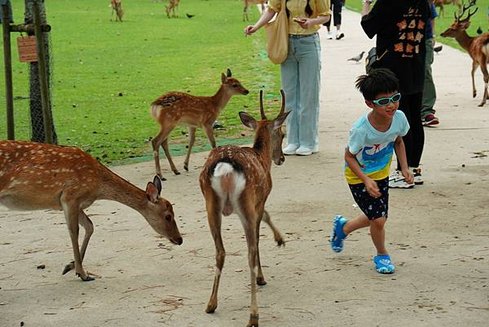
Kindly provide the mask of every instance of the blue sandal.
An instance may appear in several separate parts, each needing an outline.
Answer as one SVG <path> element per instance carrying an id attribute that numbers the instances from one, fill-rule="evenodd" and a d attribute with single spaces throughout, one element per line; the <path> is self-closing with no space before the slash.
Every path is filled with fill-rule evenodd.
<path id="1" fill-rule="evenodd" d="M 333 228 L 330 240 L 331 247 L 333 251 L 338 253 L 342 251 L 343 249 L 343 240 L 348 236 L 344 233 L 343 228 L 346 223 L 347 223 L 347 219 L 340 215 L 337 215 L 334 219 L 333 224 Z"/>
<path id="2" fill-rule="evenodd" d="M 391 274 L 395 272 L 395 267 L 392 263 L 389 255 L 378 255 L 373 258 L 373 259 L 375 266 L 375 268 L 378 273 L 385 274 Z"/>

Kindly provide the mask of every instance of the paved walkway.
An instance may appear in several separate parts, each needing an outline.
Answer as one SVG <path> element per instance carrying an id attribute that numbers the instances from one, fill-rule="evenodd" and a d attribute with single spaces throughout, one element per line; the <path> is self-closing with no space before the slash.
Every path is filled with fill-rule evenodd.
<path id="1" fill-rule="evenodd" d="M 389 222 L 387 226 L 387 244 L 397 268 L 395 275 L 383 276 L 376 273 L 371 260 L 374 251 L 366 229 L 348 236 L 343 254 L 335 254 L 329 249 L 328 239 L 333 215 L 340 212 L 348 217 L 358 214 L 342 174 L 343 151 L 352 122 L 367 110 L 360 94 L 354 87 L 355 78 L 364 72 L 363 63 L 347 63 L 346 59 L 369 49 L 374 42 L 365 37 L 359 25 L 360 15 L 344 10 L 345 39 L 338 41 L 325 39 L 325 30 L 321 30 L 323 53 L 323 84 L 320 133 L 321 151 L 310 157 L 288 157 L 284 165 L 273 168 L 274 188 L 267 204 L 274 221 L 286 238 L 286 248 L 274 247 L 272 233 L 263 226 L 260 247 L 267 285 L 259 289 L 260 326 L 397 326 L 486 326 L 489 319 L 489 252 L 488 197 L 489 107 L 478 108 L 479 99 L 471 98 L 470 60 L 467 54 L 447 47 L 436 57 L 433 69 L 438 92 L 437 113 L 441 121 L 440 127 L 426 129 L 426 145 L 423 157 L 425 185 L 409 190 L 392 190 Z M 163 195 L 172 201 L 185 242 L 178 248 L 159 238 L 137 213 L 113 202 L 98 202 L 87 211 L 97 225 L 84 263 L 87 270 L 101 276 L 94 282 L 82 283 L 71 274 L 61 276 L 61 270 L 71 257 L 71 246 L 62 215 L 56 212 L 12 213 L 0 208 L 0 326 L 18 326 L 22 320 L 28 326 L 221 326 L 225 327 L 244 326 L 248 318 L 249 296 L 247 254 L 242 228 L 236 215 L 223 220 L 223 235 L 227 253 L 219 295 L 219 307 L 214 315 L 204 313 L 213 280 L 214 246 L 208 230 L 203 200 L 198 185 L 198 175 L 207 153 L 192 155 L 190 171 L 179 176 L 169 175 L 166 162 L 161 160 L 168 180 L 164 185 Z M 153 177 L 153 162 L 147 162 L 114 168 L 122 176 L 142 187 Z M 478 72 L 477 79 L 478 90 L 482 91 L 482 80 Z M 184 157 L 177 157 L 176 164 L 182 168 Z M 34 268 L 45 263 L 45 271 Z"/>

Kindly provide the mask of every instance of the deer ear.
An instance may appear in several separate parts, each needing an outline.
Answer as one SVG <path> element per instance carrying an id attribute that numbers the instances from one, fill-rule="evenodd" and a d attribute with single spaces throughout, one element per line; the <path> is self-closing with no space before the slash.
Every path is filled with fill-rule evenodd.
<path id="1" fill-rule="evenodd" d="M 154 176 L 153 183 L 156 187 L 158 191 L 158 195 L 162 194 L 161 193 L 162 187 L 161 179 L 157 176 Z"/>
<path id="2" fill-rule="evenodd" d="M 227 72 L 227 77 L 231 77 L 232 75 L 232 73 L 230 69 L 228 67 Z"/>
<path id="3" fill-rule="evenodd" d="M 226 82 L 227 78 L 225 74 L 223 72 L 221 75 L 221 80 L 223 84 Z"/>
<path id="4" fill-rule="evenodd" d="M 273 129 L 275 130 L 276 129 L 281 127 L 287 117 L 290 113 L 290 111 L 287 111 L 287 112 L 280 114 L 274 121 Z"/>
<path id="5" fill-rule="evenodd" d="M 241 120 L 244 125 L 255 130 L 257 126 L 256 120 L 246 112 L 239 112 L 239 115 Z"/>
<path id="6" fill-rule="evenodd" d="M 149 201 L 155 203 L 158 201 L 159 195 L 158 189 L 156 185 L 151 182 L 148 182 L 146 189 L 146 195 Z"/>

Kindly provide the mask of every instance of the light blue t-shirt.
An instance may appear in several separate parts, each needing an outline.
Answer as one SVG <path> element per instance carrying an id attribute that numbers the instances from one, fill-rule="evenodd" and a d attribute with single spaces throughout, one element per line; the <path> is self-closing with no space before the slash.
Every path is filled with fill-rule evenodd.
<path id="1" fill-rule="evenodd" d="M 374 180 L 380 180 L 389 176 L 390 166 L 394 150 L 394 144 L 397 137 L 406 135 L 409 129 L 409 124 L 405 115 L 402 111 L 397 110 L 394 115 L 390 128 L 384 132 L 378 131 L 372 126 L 368 120 L 368 114 L 361 117 L 354 123 L 350 132 L 348 147 L 349 151 L 354 154 L 362 170 L 362 172 Z M 357 184 L 362 183 L 361 179 L 345 164 L 345 176 L 349 184 Z"/>

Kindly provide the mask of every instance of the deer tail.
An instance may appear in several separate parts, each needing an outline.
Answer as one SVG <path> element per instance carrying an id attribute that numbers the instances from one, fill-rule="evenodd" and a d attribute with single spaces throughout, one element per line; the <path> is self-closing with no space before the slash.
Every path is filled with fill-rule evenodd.
<path id="1" fill-rule="evenodd" d="M 230 163 L 226 162 L 219 162 L 216 166 L 214 170 L 212 183 L 212 187 L 220 197 L 222 202 L 222 213 L 224 216 L 228 216 L 236 210 L 235 206 L 237 205 L 239 197 L 245 186 L 245 179 L 241 172 L 236 171 Z"/>
<path id="2" fill-rule="evenodd" d="M 161 105 L 156 104 L 152 104 L 151 107 L 150 113 L 154 120 L 158 121 L 159 117 L 161 113 L 161 109 L 162 109 Z"/>

